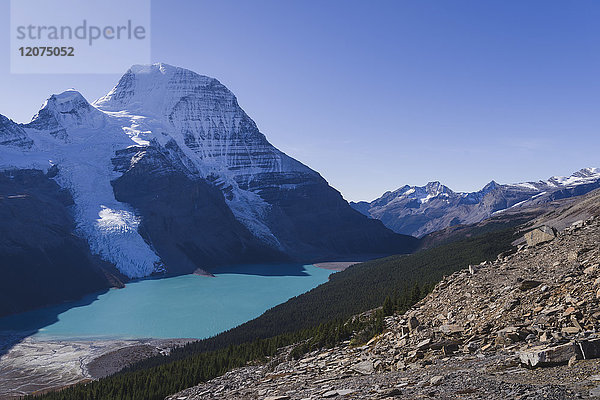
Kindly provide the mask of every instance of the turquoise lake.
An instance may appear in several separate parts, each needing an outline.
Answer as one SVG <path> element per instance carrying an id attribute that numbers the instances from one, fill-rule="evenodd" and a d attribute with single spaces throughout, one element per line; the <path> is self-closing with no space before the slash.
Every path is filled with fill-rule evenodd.
<path id="1" fill-rule="evenodd" d="M 37 330 L 34 336 L 41 339 L 107 339 L 162 338 L 206 338 L 241 324 L 258 316 L 268 309 L 327 281 L 332 271 L 309 265 L 300 266 L 270 265 L 233 266 L 211 277 L 188 275 L 159 279 L 151 279 L 129 282 L 124 289 L 112 289 L 102 294 L 89 296 L 79 301 L 41 309 L 0 319 L 0 331 L 15 330 Z"/>

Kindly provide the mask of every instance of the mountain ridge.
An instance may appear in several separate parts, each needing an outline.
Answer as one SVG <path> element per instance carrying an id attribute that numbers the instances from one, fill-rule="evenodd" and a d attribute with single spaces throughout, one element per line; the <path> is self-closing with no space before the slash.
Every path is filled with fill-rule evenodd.
<path id="1" fill-rule="evenodd" d="M 389 228 L 399 233 L 408 234 L 418 237 L 455 225 L 477 223 L 494 214 L 513 207 L 519 207 L 584 194 L 600 186 L 600 168 L 584 168 L 567 177 L 554 176 L 546 180 L 508 184 L 499 184 L 493 180 L 477 192 L 456 192 L 436 181 L 430 182 L 424 186 L 404 186 L 397 190 L 384 193 L 381 197 L 370 202 L 350 202 L 352 207 L 367 216 L 380 220 Z"/>

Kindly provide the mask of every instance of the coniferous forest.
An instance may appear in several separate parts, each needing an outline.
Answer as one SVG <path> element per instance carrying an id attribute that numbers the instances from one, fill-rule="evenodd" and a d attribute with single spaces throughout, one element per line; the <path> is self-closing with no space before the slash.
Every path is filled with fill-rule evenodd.
<path id="1" fill-rule="evenodd" d="M 157 356 L 135 364 L 117 374 L 94 382 L 79 384 L 63 390 L 29 398 L 56 400 L 87 399 L 93 400 L 108 399 L 162 399 L 171 394 L 223 374 L 229 370 L 252 363 L 266 362 L 281 347 L 294 345 L 289 357 L 299 357 L 312 350 L 334 346 L 342 341 L 351 340 L 351 344 L 359 345 L 385 330 L 383 316 L 405 311 L 425 296 L 440 279 L 471 264 L 493 259 L 499 254 L 510 249 L 515 236 L 513 228 L 507 228 L 417 252 L 411 255 L 393 256 L 358 264 L 331 276 L 328 282 L 269 310 L 256 319 L 211 338 L 192 343 L 172 351 L 169 356 Z M 357 317 L 359 313 L 378 308 L 375 312 Z"/>

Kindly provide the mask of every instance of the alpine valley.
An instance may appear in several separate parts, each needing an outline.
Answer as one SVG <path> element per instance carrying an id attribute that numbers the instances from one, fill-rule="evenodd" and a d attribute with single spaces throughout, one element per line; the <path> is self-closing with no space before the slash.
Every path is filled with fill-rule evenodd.
<path id="1" fill-rule="evenodd" d="M 165 64 L 131 67 L 109 93 L 91 105 L 74 89 L 50 97 L 29 124 L 18 124 L 0 115 L 0 316 L 78 297 L 103 288 L 122 285 L 127 280 L 155 275 L 210 274 L 214 268 L 230 264 L 327 260 L 411 252 L 416 246 L 416 239 L 390 231 L 379 221 L 370 219 L 356 211 L 318 173 L 272 146 L 251 118 L 241 109 L 233 93 L 217 80 Z"/>
<path id="2" fill-rule="evenodd" d="M 587 167 L 567 177 L 515 184 L 490 183 L 475 193 L 454 192 L 439 182 L 401 188 L 371 202 L 348 203 L 320 174 L 274 147 L 240 106 L 232 92 L 215 79 L 165 64 L 130 67 L 111 91 L 91 104 L 75 89 L 51 96 L 27 125 L 0 116 L 0 399 L 29 398 L 53 400 L 149 400 L 252 399 L 289 400 L 332 398 L 380 399 L 407 398 L 561 399 L 598 397 L 600 358 L 600 169 Z"/>

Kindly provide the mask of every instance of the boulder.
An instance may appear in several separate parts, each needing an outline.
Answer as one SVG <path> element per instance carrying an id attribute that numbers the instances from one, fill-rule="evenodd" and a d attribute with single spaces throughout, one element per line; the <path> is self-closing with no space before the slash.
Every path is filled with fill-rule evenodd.
<path id="1" fill-rule="evenodd" d="M 523 280 L 519 285 L 519 289 L 522 291 L 527 291 L 536 287 L 543 283 L 535 280 Z"/>
<path id="2" fill-rule="evenodd" d="M 408 327 L 411 332 L 416 329 L 419 325 L 419 321 L 418 320 L 415 316 L 411 316 L 408 321 Z"/>
<path id="3" fill-rule="evenodd" d="M 524 237 L 526 241 L 528 246 L 533 246 L 553 240 L 556 236 L 556 229 L 544 225 L 533 230 L 525 234 Z"/>
<path id="4" fill-rule="evenodd" d="M 432 386 L 436 386 L 440 384 L 441 384 L 442 380 L 443 382 L 444 377 L 442 376 L 435 376 L 430 379 L 430 383 Z"/>
<path id="5" fill-rule="evenodd" d="M 577 312 L 577 310 L 572 306 L 570 306 L 563 312 L 563 316 L 568 316 Z"/>
<path id="6" fill-rule="evenodd" d="M 520 299 L 516 298 L 518 299 L 513 299 L 508 302 L 505 307 L 504 306 L 505 311 L 511 311 L 515 309 L 519 304 L 520 306 Z"/>
<path id="7" fill-rule="evenodd" d="M 579 330 L 577 327 L 570 326 L 568 327 L 563 327 L 561 330 L 562 333 L 571 335 L 576 334 L 580 331 Z"/>
<path id="8" fill-rule="evenodd" d="M 372 362 L 370 361 L 364 361 L 354 365 L 351 369 L 354 371 L 364 375 L 369 375 L 373 373 L 374 371 L 374 366 Z"/>
<path id="9" fill-rule="evenodd" d="M 580 229 L 584 226 L 584 222 L 583 220 L 579 220 L 577 221 L 572 223 L 570 227 L 572 228 L 570 229 Z"/>
<path id="10" fill-rule="evenodd" d="M 568 363 L 571 357 L 576 356 L 577 360 L 583 358 L 581 351 L 580 346 L 573 342 L 553 347 L 549 347 L 539 346 L 520 352 L 519 356 L 521 363 L 527 366 L 532 367 L 549 366 Z"/>
<path id="11" fill-rule="evenodd" d="M 583 270 L 584 274 L 591 275 L 595 274 L 597 271 L 598 267 L 597 265 L 593 265 L 588 267 Z"/>
<path id="12" fill-rule="evenodd" d="M 455 324 L 444 324 L 439 327 L 440 332 L 445 333 L 443 334 L 450 335 L 460 333 L 463 331 L 463 327 L 459 325 Z"/>
<path id="13" fill-rule="evenodd" d="M 589 339 L 591 340 L 586 340 L 578 342 L 578 345 L 581 351 L 583 359 L 591 359 L 600 358 L 600 339 Z"/>
<path id="14" fill-rule="evenodd" d="M 431 339 L 429 338 L 420 342 L 416 345 L 416 349 L 419 350 L 424 350 L 430 347 L 431 341 Z"/>
<path id="15" fill-rule="evenodd" d="M 422 359 L 424 357 L 424 353 L 422 351 L 418 350 L 413 350 L 408 353 L 405 360 L 406 362 L 413 363 L 417 361 L 418 359 Z"/>
<path id="16" fill-rule="evenodd" d="M 429 346 L 430 349 L 435 350 L 440 350 L 444 348 L 445 347 L 455 349 L 454 351 L 458 350 L 458 347 L 463 344 L 462 340 L 458 339 L 454 339 L 456 340 L 445 340 L 437 341 Z"/>
<path id="17" fill-rule="evenodd" d="M 497 336 L 495 340 L 495 345 L 509 345 L 522 340 L 528 335 L 524 330 L 520 330 L 516 327 L 512 326 L 509 326 L 497 332 Z"/>

